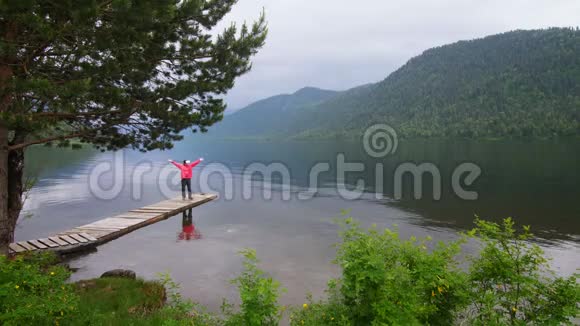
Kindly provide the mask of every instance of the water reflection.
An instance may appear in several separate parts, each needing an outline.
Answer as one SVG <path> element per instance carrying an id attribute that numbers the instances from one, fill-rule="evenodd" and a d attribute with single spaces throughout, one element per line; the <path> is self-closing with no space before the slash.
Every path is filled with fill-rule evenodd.
<path id="1" fill-rule="evenodd" d="M 41 148 L 35 148 L 27 153 L 27 174 L 39 178 L 26 203 L 26 213 L 43 214 L 42 227 L 33 226 L 22 220 L 22 226 L 27 236 L 43 236 L 64 226 L 75 226 L 84 221 L 135 208 L 162 199 L 155 172 L 145 175 L 138 186 L 131 177 L 133 169 L 144 161 L 152 162 L 155 169 L 165 165 L 167 157 L 204 156 L 211 162 L 221 163 L 231 171 L 234 179 L 239 179 L 244 168 L 255 162 L 282 162 L 290 172 L 293 189 L 306 189 L 310 186 L 309 171 L 318 162 L 330 163 L 330 171 L 320 174 L 315 198 L 335 196 L 336 184 L 356 185 L 359 180 L 364 181 L 365 189 L 370 195 L 380 191 L 386 198 L 380 202 L 387 207 L 395 207 L 418 217 L 408 221 L 421 227 L 438 226 L 463 230 L 471 228 L 474 215 L 494 220 L 512 216 L 518 223 L 530 225 L 539 237 L 551 240 L 577 241 L 580 234 L 580 206 L 576 203 L 580 195 L 580 168 L 580 142 L 572 140 L 523 142 L 519 141 L 485 142 L 463 141 L 401 141 L 396 154 L 380 159 L 369 158 L 358 142 L 290 142 L 286 143 L 268 142 L 207 142 L 188 139 L 177 144 L 171 152 L 152 152 L 145 154 L 125 150 L 127 180 L 122 193 L 112 200 L 102 201 L 93 197 L 87 186 L 87 176 L 96 162 L 110 160 L 113 154 L 90 151 L 70 151 Z M 432 200 L 432 177 L 423 176 L 423 199 L 413 199 L 413 180 L 407 175 L 403 180 L 403 200 L 393 201 L 393 174 L 397 166 L 404 162 L 422 163 L 427 162 L 435 164 L 442 173 L 442 200 Z M 468 187 L 470 191 L 477 191 L 479 198 L 474 201 L 461 200 L 451 190 L 451 171 L 462 162 L 473 162 L 482 168 L 482 174 L 473 186 Z M 362 172 L 347 173 L 343 180 L 336 175 L 336 153 L 344 153 L 347 162 L 362 162 L 366 169 Z M 382 186 L 377 186 L 375 166 L 380 163 L 385 167 Z M 131 199 L 130 193 L 136 186 L 143 189 L 143 198 L 138 203 Z M 352 201 L 346 201 L 334 210 L 352 207 Z M 201 167 L 192 180 L 194 188 L 199 182 Z M 223 185 L 213 183 L 215 192 L 223 192 Z M 272 179 L 273 183 L 281 182 L 279 176 L 275 174 Z M 298 213 L 303 202 L 296 202 Z M 234 201 L 240 200 L 239 188 Z M 210 181 L 218 180 L 220 176 L 213 176 Z M 101 216 L 87 212 L 103 213 Z M 271 190 L 277 191 L 275 183 Z M 255 193 L 261 195 L 259 188 Z"/>
<path id="2" fill-rule="evenodd" d="M 177 237 L 178 241 L 185 241 L 196 240 L 201 239 L 202 235 L 196 227 L 193 221 L 192 209 L 191 208 L 186 211 L 183 211 L 182 216 L 182 228 Z"/>

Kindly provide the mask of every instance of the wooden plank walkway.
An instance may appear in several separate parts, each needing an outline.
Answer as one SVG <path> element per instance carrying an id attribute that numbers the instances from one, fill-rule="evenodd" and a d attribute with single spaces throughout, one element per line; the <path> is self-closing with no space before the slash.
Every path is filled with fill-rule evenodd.
<path id="1" fill-rule="evenodd" d="M 181 197 L 163 201 L 155 204 L 132 210 L 126 213 L 104 219 L 85 225 L 61 232 L 56 235 L 45 238 L 12 243 L 9 245 L 11 253 L 19 253 L 31 251 L 48 250 L 52 250 L 61 253 L 69 253 L 92 248 L 117 238 L 133 231 L 176 215 L 182 212 L 213 200 L 217 198 L 217 194 L 193 194 L 193 200 L 182 200 Z"/>

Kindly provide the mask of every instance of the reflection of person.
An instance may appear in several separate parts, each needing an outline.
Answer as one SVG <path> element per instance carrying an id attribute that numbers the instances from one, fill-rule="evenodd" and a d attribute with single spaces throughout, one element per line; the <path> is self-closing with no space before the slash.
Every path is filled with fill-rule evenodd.
<path id="1" fill-rule="evenodd" d="M 182 220 L 182 232 L 179 233 L 178 238 L 180 240 L 193 240 L 200 239 L 201 235 L 196 231 L 195 226 L 193 223 L 192 214 L 192 208 L 187 211 L 183 211 Z"/>
<path id="2" fill-rule="evenodd" d="M 188 199 L 192 199 L 191 183 L 192 173 L 192 169 L 202 161 L 204 160 L 201 158 L 192 163 L 188 160 L 183 161 L 183 164 L 178 163 L 170 159 L 169 162 L 173 164 L 180 169 L 181 173 L 182 199 L 185 200 L 185 192 L 186 186 L 188 191 Z"/>

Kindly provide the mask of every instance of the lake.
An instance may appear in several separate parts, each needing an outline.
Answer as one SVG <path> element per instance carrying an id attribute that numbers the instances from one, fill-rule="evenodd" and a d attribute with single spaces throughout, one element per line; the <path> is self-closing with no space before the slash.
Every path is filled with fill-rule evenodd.
<path id="1" fill-rule="evenodd" d="M 218 310 L 223 298 L 235 299 L 238 291 L 228 282 L 240 273 L 242 260 L 238 252 L 244 248 L 256 248 L 262 268 L 278 279 L 287 290 L 280 301 L 284 304 L 301 304 L 309 291 L 317 297 L 322 294 L 328 280 L 340 272 L 330 261 L 334 258 L 338 227 L 333 219 L 344 209 L 367 226 L 391 227 L 395 223 L 403 236 L 430 236 L 437 240 L 455 239 L 457 232 L 472 228 L 474 216 L 495 220 L 510 216 L 519 223 L 531 225 L 539 243 L 553 259 L 553 266 L 559 274 L 568 275 L 580 267 L 580 140 L 544 141 L 400 141 L 395 152 L 379 158 L 371 157 L 359 142 L 265 142 L 209 140 L 205 137 L 190 137 L 178 143 L 173 150 L 144 153 L 127 150 L 118 153 L 36 147 L 27 152 L 27 176 L 36 181 L 28 196 L 16 233 L 16 241 L 41 237 L 179 195 L 177 170 L 166 161 L 171 158 L 178 161 L 202 157 L 206 160 L 194 169 L 193 189 L 218 192 L 221 199 L 193 209 L 193 216 L 177 216 L 137 231 L 99 247 L 97 251 L 72 258 L 70 264 L 80 270 L 72 276 L 73 280 L 95 277 L 110 269 L 129 268 L 146 278 L 157 278 L 159 272 L 167 272 L 179 283 L 183 294 L 214 310 Z M 400 196 L 396 196 L 397 168 L 404 164 L 430 163 L 429 169 L 439 174 L 440 186 L 428 175 L 423 175 L 421 199 L 413 195 L 414 180 L 408 172 L 400 180 Z M 481 172 L 471 185 L 463 184 L 461 189 L 477 194 L 477 200 L 464 200 L 453 186 L 453 173 L 466 162 Z M 258 174 L 249 174 L 248 166 L 260 168 L 254 163 L 267 164 L 283 172 L 265 181 Z M 472 242 L 465 246 L 465 253 L 476 253 L 477 245 Z M 344 166 L 365 171 L 339 173 Z M 311 177 L 317 166 L 323 171 Z M 194 229 L 195 237 L 183 237 Z M 352 191 L 358 183 L 362 192 Z"/>

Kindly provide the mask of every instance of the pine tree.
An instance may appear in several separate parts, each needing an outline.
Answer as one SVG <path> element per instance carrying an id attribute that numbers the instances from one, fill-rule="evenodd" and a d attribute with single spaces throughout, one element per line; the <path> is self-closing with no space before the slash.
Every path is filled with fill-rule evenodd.
<path id="1" fill-rule="evenodd" d="M 252 68 L 250 59 L 264 43 L 267 31 L 264 15 L 250 26 L 231 25 L 219 34 L 213 31 L 217 23 L 235 6 L 236 0 L 28 0 L 7 0 L 0 4 L 0 250 L 7 253 L 7 246 L 13 239 L 14 228 L 22 206 L 24 149 L 30 145 L 55 142 L 66 146 L 71 138 L 93 144 L 102 149 L 113 150 L 128 147 L 144 151 L 170 148 L 174 141 L 181 139 L 180 132 L 188 128 L 202 132 L 222 118 L 225 105 L 220 97 L 233 87 L 235 79 Z"/>

